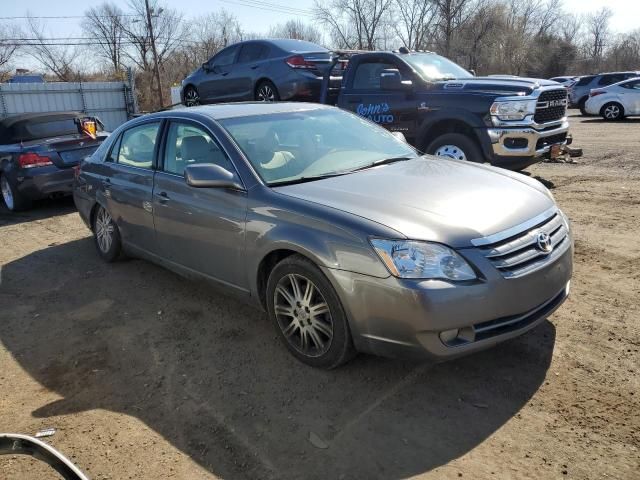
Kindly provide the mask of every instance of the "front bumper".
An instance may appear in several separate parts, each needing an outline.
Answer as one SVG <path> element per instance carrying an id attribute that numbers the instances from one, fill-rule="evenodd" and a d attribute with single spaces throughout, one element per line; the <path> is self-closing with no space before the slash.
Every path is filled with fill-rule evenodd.
<path id="1" fill-rule="evenodd" d="M 530 127 L 520 128 L 516 127 L 502 128 L 489 128 L 487 132 L 490 138 L 494 155 L 501 157 L 533 157 L 537 158 L 542 157 L 550 152 L 552 145 L 560 144 L 563 145 L 567 143 L 567 136 L 569 128 L 569 122 L 565 119 L 559 125 L 546 129 L 542 130 Z"/>
<path id="2" fill-rule="evenodd" d="M 503 277 L 478 250 L 473 248 L 460 250 L 468 260 L 480 270 L 482 278 L 477 281 L 457 284 L 438 280 L 409 280 L 390 277 L 383 279 L 337 270 L 324 269 L 337 291 L 348 314 L 355 346 L 358 350 L 378 355 L 443 361 L 485 349 L 522 334 L 544 321 L 567 298 L 572 271 L 573 245 L 554 261 L 539 270 L 519 278 L 509 279 Z M 441 338 L 441 333 L 458 328 L 460 341 L 446 343 Z"/>

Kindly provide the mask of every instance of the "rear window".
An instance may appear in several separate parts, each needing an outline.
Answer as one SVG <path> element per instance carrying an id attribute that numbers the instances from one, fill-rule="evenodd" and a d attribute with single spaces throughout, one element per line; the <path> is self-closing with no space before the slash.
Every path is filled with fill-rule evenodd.
<path id="1" fill-rule="evenodd" d="M 50 121 L 45 122 L 27 123 L 25 127 L 28 133 L 34 138 L 48 138 L 52 137 L 77 134 L 78 132 L 78 128 L 73 118 L 64 120 Z"/>
<path id="2" fill-rule="evenodd" d="M 576 86 L 585 86 L 591 83 L 595 76 L 588 76 L 580 78 L 576 84 Z"/>

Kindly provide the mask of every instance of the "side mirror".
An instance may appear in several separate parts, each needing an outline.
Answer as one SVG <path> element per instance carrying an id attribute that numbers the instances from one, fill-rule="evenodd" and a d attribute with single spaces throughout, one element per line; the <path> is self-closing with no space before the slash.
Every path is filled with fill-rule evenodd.
<path id="1" fill-rule="evenodd" d="M 395 131 L 391 132 L 391 134 L 398 139 L 405 143 L 407 143 L 406 137 L 405 136 L 402 132 L 398 131 Z"/>
<path id="2" fill-rule="evenodd" d="M 203 71 L 208 73 L 210 69 L 209 68 L 209 64 L 208 62 L 204 62 L 202 65 L 202 67 Z"/>
<path id="3" fill-rule="evenodd" d="M 199 188 L 218 188 L 240 190 L 244 190 L 244 188 L 235 174 L 224 168 L 215 164 L 193 164 L 186 167 L 184 173 L 186 182 L 189 186 Z"/>
<path id="4" fill-rule="evenodd" d="M 468 70 L 471 75 L 475 77 L 476 75 L 476 71 L 474 69 L 470 69 Z"/>
<path id="5" fill-rule="evenodd" d="M 405 90 L 411 88 L 412 84 L 410 80 L 403 80 L 399 70 L 395 69 L 384 69 L 380 74 L 380 86 L 382 90 L 393 91 L 400 91 Z"/>

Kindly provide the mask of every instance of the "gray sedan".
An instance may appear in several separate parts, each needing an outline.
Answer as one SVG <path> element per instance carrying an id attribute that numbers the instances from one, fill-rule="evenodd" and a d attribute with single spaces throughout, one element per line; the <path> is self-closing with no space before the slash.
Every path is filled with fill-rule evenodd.
<path id="1" fill-rule="evenodd" d="M 423 156 L 401 140 L 367 120 L 332 107 L 295 103 L 221 105 L 158 113 L 132 120 L 115 131 L 90 158 L 81 164 L 73 194 L 81 216 L 94 233 L 98 253 L 108 262 L 125 254 L 148 259 L 188 277 L 205 279 L 266 309 L 286 347 L 300 360 L 315 367 L 333 368 L 347 361 L 358 351 L 386 355 L 444 360 L 482 349 L 522 334 L 540 323 L 567 298 L 571 276 L 573 247 L 569 222 L 543 184 L 520 174 L 473 163 Z"/>

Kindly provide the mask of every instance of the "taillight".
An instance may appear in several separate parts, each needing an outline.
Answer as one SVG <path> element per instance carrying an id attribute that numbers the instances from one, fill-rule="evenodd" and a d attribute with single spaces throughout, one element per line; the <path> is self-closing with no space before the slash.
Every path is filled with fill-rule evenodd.
<path id="1" fill-rule="evenodd" d="M 606 92 L 601 90 L 597 90 L 595 91 L 591 91 L 589 94 L 590 97 L 593 97 L 601 94 L 605 94 Z"/>
<path id="2" fill-rule="evenodd" d="M 73 166 L 74 178 L 74 180 L 78 180 L 79 177 L 81 172 L 81 168 L 80 164 L 76 164 L 78 165 Z"/>
<path id="3" fill-rule="evenodd" d="M 302 55 L 295 55 L 288 58 L 284 61 L 292 68 L 297 69 L 312 69 L 317 68 L 315 64 L 306 60 Z"/>
<path id="4" fill-rule="evenodd" d="M 18 163 L 21 168 L 30 168 L 50 165 L 53 163 L 49 157 L 45 156 L 37 155 L 39 154 L 31 152 L 19 155 L 18 159 Z"/>

